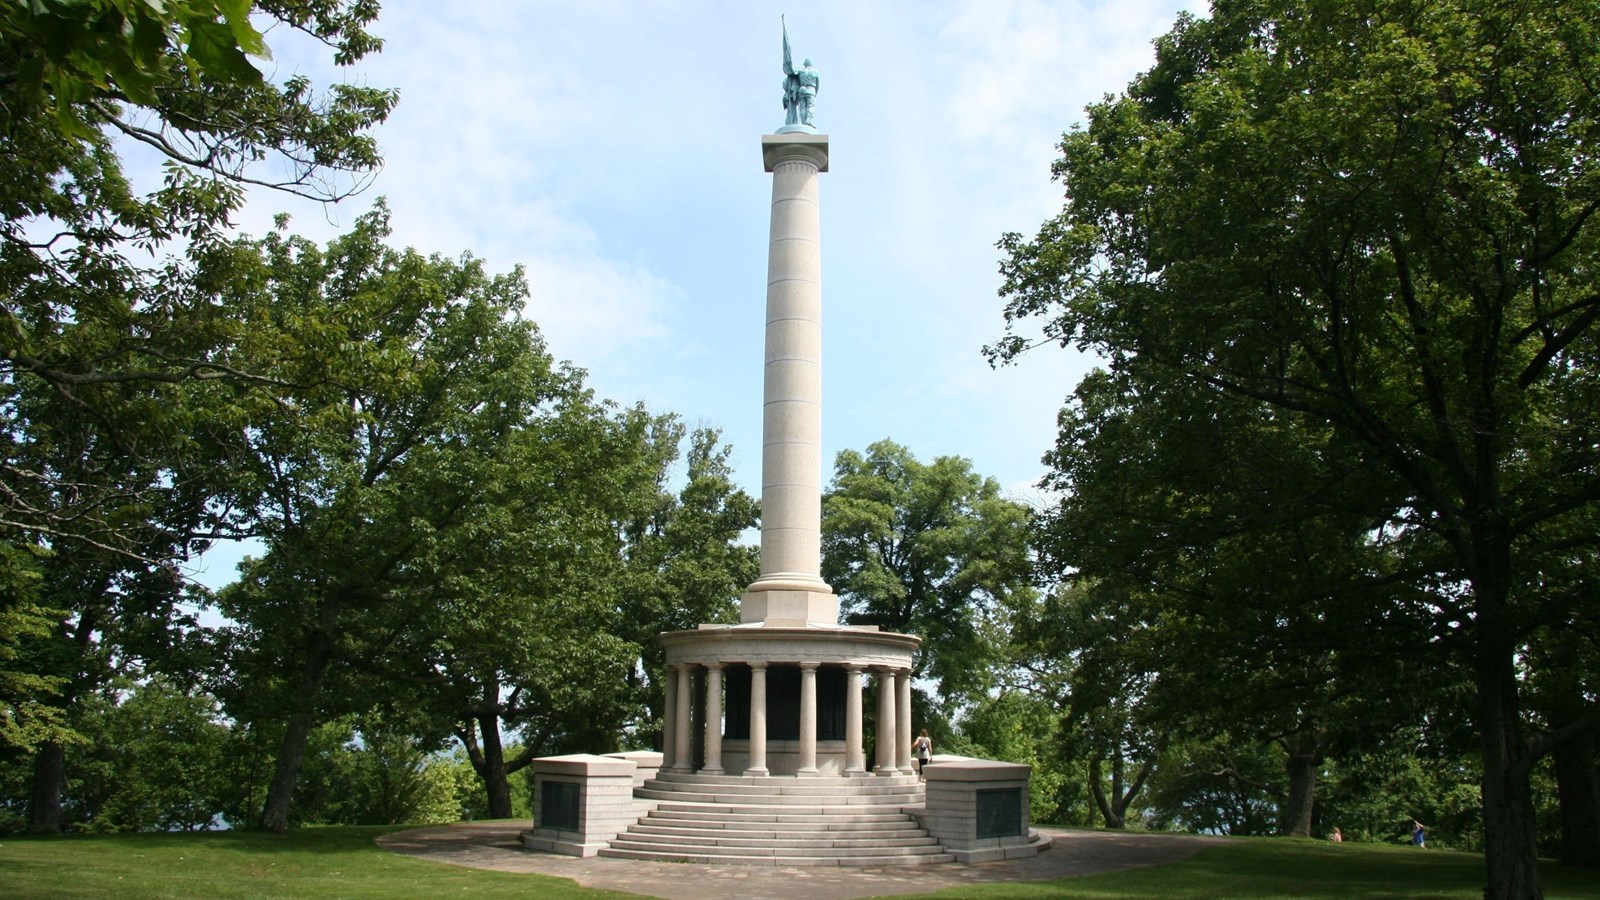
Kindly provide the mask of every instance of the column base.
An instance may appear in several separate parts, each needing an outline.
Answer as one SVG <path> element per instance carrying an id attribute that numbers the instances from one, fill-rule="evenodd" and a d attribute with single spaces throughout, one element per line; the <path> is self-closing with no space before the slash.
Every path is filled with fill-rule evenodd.
<path id="1" fill-rule="evenodd" d="M 769 769 L 764 766 L 760 767 L 754 767 L 745 769 L 742 775 L 753 777 L 765 777 L 770 775 Z"/>
<path id="2" fill-rule="evenodd" d="M 877 776 L 889 777 L 893 776 L 897 776 L 901 774 L 900 770 L 894 767 L 884 766 L 875 767 L 873 774 Z"/>
<path id="3" fill-rule="evenodd" d="M 704 767 L 699 770 L 698 774 L 705 775 L 725 775 L 725 770 L 719 766 L 717 767 Z"/>
<path id="4" fill-rule="evenodd" d="M 843 776 L 849 778 L 856 778 L 871 777 L 871 773 L 867 772 L 864 768 L 845 769 Z"/>
<path id="5" fill-rule="evenodd" d="M 741 597 L 741 624 L 758 623 L 773 627 L 804 627 L 811 625 L 838 626 L 839 599 L 823 582 L 801 589 L 801 585 L 778 583 L 770 590 L 757 581 Z"/>
<path id="6" fill-rule="evenodd" d="M 798 769 L 795 777 L 817 777 L 821 775 L 818 769 L 814 767 Z"/>

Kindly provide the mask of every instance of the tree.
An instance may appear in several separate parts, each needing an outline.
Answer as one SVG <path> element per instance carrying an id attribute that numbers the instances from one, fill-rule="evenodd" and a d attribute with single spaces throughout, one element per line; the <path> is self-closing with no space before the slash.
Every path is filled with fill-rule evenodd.
<path id="1" fill-rule="evenodd" d="M 128 486 L 76 478 L 23 451 L 61 414 L 88 419 L 94 436 L 130 462 L 164 473 L 158 484 L 180 488 L 192 473 L 180 465 L 185 407 L 160 390 L 189 380 L 249 378 L 249 362 L 224 364 L 215 352 L 238 328 L 211 292 L 195 289 L 195 269 L 162 253 L 212 247 L 251 184 L 334 201 L 361 187 L 379 162 L 374 141 L 365 131 L 388 116 L 395 93 L 346 83 L 319 97 L 304 77 L 273 85 L 245 59 L 268 51 L 250 19 L 252 3 L 197 0 L 164 3 L 40 1 L 7 5 L 0 15 L 0 151 L 15 164 L 0 191 L 0 361 L 11 446 L 0 475 L 7 503 L 0 534 L 22 546 L 67 539 L 107 546 L 138 560 L 140 518 L 118 516 Z M 261 19 L 325 42 L 340 64 L 351 64 L 379 45 L 364 29 L 378 13 L 371 2 L 331 3 L 272 0 L 255 5 Z M 142 195 L 123 168 L 119 141 L 142 143 L 166 163 L 163 186 Z"/>
<path id="2" fill-rule="evenodd" d="M 646 707 L 661 708 L 657 634 L 726 614 L 737 591 L 757 575 L 754 549 L 734 543 L 755 521 L 756 502 L 733 485 L 717 432 L 701 428 L 689 436 L 686 479 L 677 495 L 666 489 L 686 433 L 674 416 L 575 405 L 546 420 L 528 424 L 471 527 L 460 531 L 440 558 L 424 607 L 439 612 L 437 624 L 418 633 L 426 648 L 416 653 L 430 668 L 417 682 L 430 685 L 436 716 L 454 730 L 487 794 L 489 818 L 512 816 L 511 777 L 540 755 L 579 749 L 592 750 L 645 739 L 638 732 L 655 724 Z M 520 734 L 520 749 L 510 755 L 502 748 L 503 728 Z"/>
<path id="3" fill-rule="evenodd" d="M 1017 593 L 1030 591 L 1032 572 L 1027 540 L 1029 515 L 1026 506 L 1002 497 L 999 484 L 972 471 L 970 460 L 942 456 L 922 464 L 904 447 L 884 439 L 869 446 L 866 453 L 844 450 L 836 458 L 834 479 L 823 499 L 823 576 L 839 594 L 848 623 L 877 625 L 887 631 L 917 634 L 923 638 L 917 673 L 938 680 L 943 697 L 975 696 L 984 689 L 996 612 Z"/>
<path id="4" fill-rule="evenodd" d="M 1444 4 L 1378 0 L 1349 5 L 1243 0 L 1217 3 L 1209 21 L 1185 17 L 1158 43 L 1157 63 L 1123 94 L 1091 107 L 1089 127 L 1067 134 L 1055 173 L 1068 187 L 1067 207 L 1031 240 L 1010 234 L 1001 241 L 1009 321 L 1044 316 L 1046 340 L 1081 344 L 1105 353 L 1113 372 L 1147 371 L 1151 385 L 1184 381 L 1248 403 L 1356 449 L 1387 481 L 1388 532 L 1414 572 L 1431 572 L 1432 601 L 1413 619 L 1413 643 L 1442 645 L 1475 685 L 1472 710 L 1480 741 L 1489 897 L 1539 897 L 1530 775 L 1543 754 L 1600 717 L 1592 702 L 1567 726 L 1544 731 L 1526 715 L 1521 649 L 1539 626 L 1575 628 L 1592 640 L 1594 625 L 1530 586 L 1542 560 L 1555 553 L 1592 552 L 1597 535 L 1579 529 L 1600 502 L 1600 446 L 1592 439 L 1600 412 L 1600 301 L 1590 276 L 1600 250 L 1600 164 L 1586 148 L 1600 117 L 1594 85 L 1600 65 L 1600 10 L 1580 1 L 1518 6 L 1466 0 Z M 1031 341 L 1013 333 L 993 349 L 1000 359 L 1016 357 Z"/>
<path id="5" fill-rule="evenodd" d="M 677 428 L 670 418 L 651 417 L 643 409 L 617 410 L 579 394 L 510 434 L 501 454 L 475 477 L 479 493 L 467 524 L 451 532 L 421 565 L 429 574 L 412 587 L 416 609 L 430 611 L 408 637 L 413 648 L 407 654 L 423 665 L 411 678 L 426 690 L 425 701 L 439 727 L 457 735 L 487 794 L 489 817 L 506 818 L 513 814 L 509 777 L 554 747 L 612 742 L 637 699 L 625 688 L 640 651 L 625 634 L 624 542 L 618 526 L 653 501 L 657 474 L 676 451 Z M 521 751 L 508 759 L 502 741 L 506 728 L 521 732 Z"/>
<path id="6" fill-rule="evenodd" d="M 575 373 L 556 367 L 531 324 L 519 318 L 527 290 L 520 271 L 491 277 L 477 260 L 427 257 L 386 247 L 387 212 L 381 205 L 325 249 L 277 232 L 260 241 L 240 240 L 233 249 L 256 254 L 257 264 L 228 299 L 253 324 L 254 342 L 236 348 L 241 357 L 274 360 L 275 397 L 252 393 L 248 452 L 237 459 L 235 508 L 269 548 L 221 598 L 221 608 L 234 623 L 223 634 L 238 681 L 218 688 L 237 717 L 254 722 L 270 714 L 288 722 L 263 814 L 264 828 L 283 830 L 307 736 L 316 722 L 365 711 L 388 692 L 386 657 L 420 618 L 421 587 L 433 575 L 426 564 L 456 530 L 467 527 L 496 483 L 477 477 L 528 420 L 565 403 L 586 403 Z"/>
<path id="7" fill-rule="evenodd" d="M 1388 730 L 1379 721 L 1404 724 L 1421 685 L 1437 681 L 1441 663 L 1432 651 L 1395 638 L 1395 625 L 1430 599 L 1402 586 L 1382 534 L 1387 511 L 1359 454 L 1316 433 L 1185 382 L 1142 380 L 1139 373 L 1095 373 L 1085 379 L 1060 417 L 1061 431 L 1044 484 L 1061 499 L 1037 519 L 1041 566 L 1067 580 L 1053 600 L 1056 616 L 1034 616 L 1029 629 L 1034 658 L 1070 658 L 1070 709 L 1082 723 L 1120 723 L 1101 744 L 1117 752 L 1124 729 L 1162 736 L 1144 743 L 1153 748 L 1176 736 L 1212 741 L 1222 735 L 1280 746 L 1285 764 L 1279 822 L 1284 834 L 1307 835 L 1311 829 L 1317 772 L 1330 747 L 1348 751 Z M 1397 673 L 1407 688 L 1393 688 Z"/>
<path id="8" fill-rule="evenodd" d="M 644 692 L 645 721 L 631 723 L 631 739 L 643 747 L 660 739 L 660 726 L 665 714 L 664 651 L 657 637 L 661 632 L 692 629 L 703 623 L 732 623 L 737 621 L 736 597 L 759 576 L 759 548 L 742 542 L 745 534 L 759 525 L 759 502 L 735 485 L 728 459 L 730 451 L 714 428 L 695 428 L 688 436 L 682 476 L 669 459 L 657 474 L 654 499 L 621 527 L 626 541 L 622 589 L 624 611 L 618 627 L 640 651 L 642 665 L 630 672 L 629 681 Z M 682 485 L 674 495 L 669 480 L 682 477 Z M 683 442 L 681 425 L 672 440 L 674 447 Z"/>
<path id="9" fill-rule="evenodd" d="M 262 384 L 256 363 L 227 352 L 246 332 L 214 288 L 233 279 L 219 236 L 251 185 L 334 201 L 362 188 L 380 160 L 368 129 L 386 117 L 397 96 L 391 91 L 343 84 L 320 96 L 303 77 L 272 84 L 247 61 L 268 51 L 252 20 L 325 43 L 340 64 L 351 64 L 379 45 L 365 30 L 378 11 L 372 2 L 185 0 L 163 3 L 37 0 L 0 8 L 0 152 L 9 162 L 0 197 L 0 543 L 7 565 L 0 569 L 0 646 L 13 647 L 27 634 L 37 650 L 9 650 L 50 667 L 6 672 L 0 679 L 5 709 L 19 711 L 0 738 L 37 752 L 34 825 L 42 831 L 59 829 L 60 783 L 70 706 L 111 678 L 103 663 L 128 650 L 117 643 L 130 634 L 173 643 L 186 626 L 173 618 L 176 567 L 201 537 L 226 527 L 211 516 L 226 510 L 227 442 L 244 428 L 240 408 L 217 393 Z M 123 151 L 135 142 L 164 164 L 161 184 L 142 191 L 123 166 Z M 24 600 L 43 570 L 53 593 L 46 608 Z M 166 601 L 152 593 L 165 581 Z M 37 633 L 48 615 L 50 636 Z"/>

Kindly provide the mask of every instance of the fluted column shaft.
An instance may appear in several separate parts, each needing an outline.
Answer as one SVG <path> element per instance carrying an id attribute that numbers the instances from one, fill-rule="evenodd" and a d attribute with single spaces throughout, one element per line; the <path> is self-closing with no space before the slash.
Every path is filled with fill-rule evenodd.
<path id="1" fill-rule="evenodd" d="M 912 750 L 911 674 L 910 670 L 900 670 L 895 673 L 895 679 L 897 699 L 897 725 L 896 729 L 897 767 L 904 774 L 915 774 Z"/>
<path id="2" fill-rule="evenodd" d="M 878 703 L 878 728 L 876 746 L 876 762 L 875 773 L 879 775 L 898 775 L 896 759 L 896 696 L 895 679 L 891 669 L 877 669 Z"/>
<path id="3" fill-rule="evenodd" d="M 719 775 L 724 773 L 721 763 L 723 703 L 722 692 L 723 663 L 708 663 L 706 669 L 705 764 L 701 769 L 701 774 Z"/>
<path id="4" fill-rule="evenodd" d="M 819 663 L 803 662 L 800 664 L 801 674 L 799 754 L 797 776 L 814 776 L 818 774 L 816 762 L 817 746 L 817 702 L 816 679 Z"/>
<path id="5" fill-rule="evenodd" d="M 767 749 L 767 663 L 753 661 L 750 665 L 751 671 L 749 724 L 749 763 L 744 775 L 769 775 L 766 759 Z"/>
<path id="6" fill-rule="evenodd" d="M 862 675 L 863 667 L 858 665 L 847 665 L 846 716 L 846 776 L 866 774 L 863 745 L 863 698 Z"/>
<path id="7" fill-rule="evenodd" d="M 820 577 L 821 417 L 822 385 L 821 279 L 819 173 L 827 169 L 826 143 L 796 141 L 766 148 L 766 163 L 773 176 L 766 317 L 763 426 L 761 576 L 749 589 L 755 591 L 781 584 L 792 590 L 804 584 L 817 591 L 829 590 Z"/>
<path id="8" fill-rule="evenodd" d="M 677 725 L 676 719 L 678 670 L 676 666 L 668 666 L 665 670 L 663 721 L 662 719 L 662 747 L 663 757 L 661 769 L 671 772 L 676 766 L 675 730 Z"/>
<path id="9" fill-rule="evenodd" d="M 688 665 L 680 665 L 677 683 L 677 698 L 676 708 L 677 724 L 674 730 L 674 759 L 676 772 L 685 773 L 693 771 L 692 724 L 693 699 L 692 694 L 692 667 Z"/>

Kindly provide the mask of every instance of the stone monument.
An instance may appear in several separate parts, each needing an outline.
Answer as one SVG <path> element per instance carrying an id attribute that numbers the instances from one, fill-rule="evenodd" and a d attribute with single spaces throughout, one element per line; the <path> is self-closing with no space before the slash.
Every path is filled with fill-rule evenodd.
<path id="1" fill-rule="evenodd" d="M 912 656 L 921 639 L 838 623 L 839 600 L 820 576 L 822 443 L 822 269 L 819 175 L 828 171 L 829 138 L 814 129 L 813 102 L 819 79 L 809 60 L 796 70 L 784 26 L 784 126 L 762 138 L 763 168 L 772 175 L 763 385 L 761 573 L 742 595 L 739 626 L 702 625 L 696 630 L 663 634 L 668 684 L 663 773 L 848 776 L 912 774 L 910 683 Z M 875 762 L 869 770 L 864 757 L 863 684 L 872 678 L 878 702 Z"/>
<path id="2" fill-rule="evenodd" d="M 739 625 L 710 624 L 662 635 L 666 674 L 662 753 L 551 757 L 535 761 L 535 828 L 523 836 L 527 847 L 579 855 L 751 865 L 919 865 L 1037 850 L 1026 826 L 1026 765 L 952 765 L 925 790 L 912 761 L 911 672 L 919 637 L 838 623 L 839 599 L 820 575 L 822 442 L 822 285 L 819 175 L 828 171 L 829 138 L 814 129 L 814 98 L 820 81 L 810 61 L 795 69 L 784 25 L 784 126 L 761 138 L 764 170 L 772 175 L 763 378 L 762 522 L 759 577 L 741 595 Z M 875 697 L 874 761 L 865 760 L 867 680 Z"/>

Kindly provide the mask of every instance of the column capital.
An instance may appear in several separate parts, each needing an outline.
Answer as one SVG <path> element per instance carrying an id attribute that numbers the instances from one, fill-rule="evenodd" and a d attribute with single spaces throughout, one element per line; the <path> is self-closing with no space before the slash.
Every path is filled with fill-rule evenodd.
<path id="1" fill-rule="evenodd" d="M 752 671 L 765 671 L 768 667 L 768 662 L 764 661 L 754 661 L 746 663 Z"/>
<path id="2" fill-rule="evenodd" d="M 803 670 L 817 670 L 822 664 L 819 662 L 800 662 L 796 665 Z"/>
<path id="3" fill-rule="evenodd" d="M 778 135 L 762 135 L 763 160 L 765 171 L 772 172 L 778 164 L 790 160 L 799 159 L 815 165 L 818 172 L 828 172 L 829 136 L 824 134 L 789 133 Z"/>

